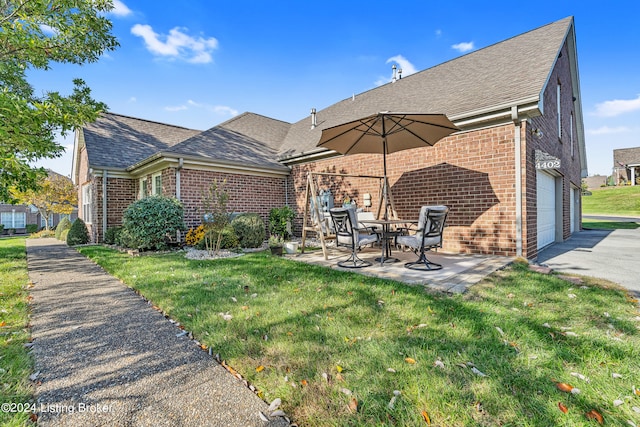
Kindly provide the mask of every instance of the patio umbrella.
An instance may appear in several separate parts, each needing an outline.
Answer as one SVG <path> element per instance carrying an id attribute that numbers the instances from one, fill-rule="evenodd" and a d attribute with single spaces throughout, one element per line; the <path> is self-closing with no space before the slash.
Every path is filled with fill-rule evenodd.
<path id="1" fill-rule="evenodd" d="M 387 219 L 388 191 L 386 155 L 393 152 L 433 145 L 443 138 L 459 130 L 444 114 L 403 113 L 395 112 L 382 112 L 332 127 L 323 130 L 317 146 L 327 148 L 346 155 L 368 153 L 379 153 L 383 155 L 383 196 L 385 209 L 383 218 Z"/>

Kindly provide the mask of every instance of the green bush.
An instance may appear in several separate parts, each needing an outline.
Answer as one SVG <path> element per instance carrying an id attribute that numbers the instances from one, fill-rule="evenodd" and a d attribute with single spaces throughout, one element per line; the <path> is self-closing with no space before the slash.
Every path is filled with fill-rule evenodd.
<path id="1" fill-rule="evenodd" d="M 231 224 L 235 233 L 238 238 L 240 247 L 247 248 L 255 248 L 261 246 L 265 239 L 265 225 L 263 220 L 258 214 L 252 213 L 247 213 L 236 216 L 232 221 Z"/>
<path id="2" fill-rule="evenodd" d="M 121 231 L 122 227 L 112 227 L 107 229 L 105 235 L 104 239 L 104 243 L 110 245 L 119 244 L 120 236 Z"/>
<path id="3" fill-rule="evenodd" d="M 59 240 L 63 240 L 61 236 L 62 231 L 70 229 L 72 225 L 70 220 L 66 217 L 63 217 L 58 224 L 55 230 L 55 238 Z"/>
<path id="4" fill-rule="evenodd" d="M 177 230 L 185 231 L 183 206 L 177 199 L 160 196 L 153 196 L 141 199 L 128 206 L 123 215 L 123 224 L 120 236 L 121 244 L 129 248 L 145 250 L 161 250 L 168 248 L 168 238 L 175 236 Z"/>
<path id="5" fill-rule="evenodd" d="M 240 247 L 239 240 L 233 228 L 229 225 L 225 227 L 222 233 L 222 238 L 221 242 L 220 249 L 235 249 Z M 205 250 L 206 246 L 205 238 L 202 238 L 195 246 L 196 249 Z M 209 231 L 209 233 L 216 233 L 213 231 Z M 215 235 L 214 238 L 215 241 Z"/>
<path id="6" fill-rule="evenodd" d="M 26 232 L 30 234 L 38 231 L 38 225 L 36 224 L 26 224 Z"/>
<path id="7" fill-rule="evenodd" d="M 0 224 L 0 235 L 4 230 L 4 224 Z"/>
<path id="8" fill-rule="evenodd" d="M 276 235 L 286 240 L 292 235 L 292 222 L 295 217 L 295 213 L 288 205 L 280 208 L 271 208 L 269 215 L 269 230 L 272 235 Z"/>
<path id="9" fill-rule="evenodd" d="M 60 240 L 65 241 L 67 241 L 68 235 L 70 231 L 70 229 L 64 229 L 60 234 Z"/>
<path id="10" fill-rule="evenodd" d="M 89 243 L 89 238 L 88 231 L 84 222 L 82 219 L 78 218 L 73 223 L 67 233 L 66 241 L 69 246 L 72 246 Z M 63 229 L 60 237 L 62 238 Z"/>

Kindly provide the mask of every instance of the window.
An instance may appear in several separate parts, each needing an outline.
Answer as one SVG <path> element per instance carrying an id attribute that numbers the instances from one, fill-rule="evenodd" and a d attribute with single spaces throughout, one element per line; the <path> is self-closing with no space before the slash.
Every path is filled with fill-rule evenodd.
<path id="1" fill-rule="evenodd" d="M 575 153 L 574 144 L 573 122 L 573 112 L 571 112 L 570 119 L 570 125 L 569 132 L 570 136 L 571 156 L 573 158 Z"/>
<path id="2" fill-rule="evenodd" d="M 92 203 L 92 195 L 91 184 L 87 184 L 82 187 L 82 217 L 85 223 L 91 223 L 92 221 L 91 209 Z"/>
<path id="3" fill-rule="evenodd" d="M 557 119 L 558 137 L 560 141 L 562 138 L 562 127 L 561 106 L 561 85 L 562 84 L 558 83 L 557 88 Z"/>
<path id="4" fill-rule="evenodd" d="M 26 213 L 22 212 L 15 212 L 15 208 L 12 212 L 2 212 L 0 220 L 3 225 L 5 229 L 9 229 L 24 228 L 26 227 Z"/>
<path id="5" fill-rule="evenodd" d="M 148 187 L 148 183 L 145 176 L 145 178 L 141 178 L 139 182 L 139 186 L 140 190 L 139 197 L 141 199 L 148 196 L 149 194 Z"/>
<path id="6" fill-rule="evenodd" d="M 155 195 L 162 195 L 162 177 L 160 173 L 159 173 L 152 176 L 152 194 Z"/>

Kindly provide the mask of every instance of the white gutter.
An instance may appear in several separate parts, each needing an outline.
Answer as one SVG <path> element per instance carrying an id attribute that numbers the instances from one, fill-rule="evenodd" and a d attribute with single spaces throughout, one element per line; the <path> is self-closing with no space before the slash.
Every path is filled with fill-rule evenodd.
<path id="1" fill-rule="evenodd" d="M 515 182 L 516 204 L 515 208 L 516 218 L 515 227 L 516 225 L 516 257 L 522 257 L 522 193 L 522 159 L 521 136 L 521 121 L 518 115 L 518 106 L 513 106 L 511 110 L 511 114 L 515 129 L 514 128 L 515 160 Z"/>
<path id="2" fill-rule="evenodd" d="M 102 235 L 103 243 L 106 236 L 107 224 L 107 181 L 108 171 L 103 169 L 102 178 L 102 191 L 103 195 L 102 199 L 103 203 L 103 217 L 102 221 L 103 225 Z"/>
<path id="3" fill-rule="evenodd" d="M 176 195 L 175 195 L 177 200 L 181 200 L 181 170 L 183 167 L 183 159 L 182 156 L 179 160 L 178 166 L 176 169 Z"/>

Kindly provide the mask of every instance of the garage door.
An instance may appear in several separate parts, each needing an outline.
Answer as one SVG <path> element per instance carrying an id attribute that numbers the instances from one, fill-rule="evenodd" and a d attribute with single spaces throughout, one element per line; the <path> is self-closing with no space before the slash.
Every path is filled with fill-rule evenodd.
<path id="1" fill-rule="evenodd" d="M 554 242 L 555 240 L 556 219 L 555 202 L 556 197 L 555 190 L 555 177 L 543 172 L 537 171 L 537 233 L 538 249 L 542 248 Z"/>
<path id="2" fill-rule="evenodd" d="M 575 206 L 576 200 L 575 193 L 575 189 L 571 188 L 570 191 L 570 232 L 572 235 L 575 231 L 575 225 L 576 221 L 575 220 L 576 210 Z"/>

